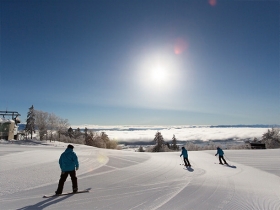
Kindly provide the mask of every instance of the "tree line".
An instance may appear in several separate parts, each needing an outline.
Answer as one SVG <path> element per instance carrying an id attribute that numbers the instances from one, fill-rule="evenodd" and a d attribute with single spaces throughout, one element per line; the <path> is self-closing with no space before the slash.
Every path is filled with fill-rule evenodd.
<path id="1" fill-rule="evenodd" d="M 29 109 L 27 116 L 26 125 L 24 131 L 26 139 L 30 135 L 32 140 L 34 132 L 37 130 L 40 140 L 47 139 L 51 141 L 55 140 L 70 143 L 74 143 L 83 144 L 96 147 L 103 148 L 114 149 L 118 148 L 118 144 L 115 140 L 110 140 L 108 136 L 105 132 L 95 132 L 86 128 L 81 132 L 80 128 L 72 129 L 67 119 L 60 118 L 54 114 L 38 110 L 35 110 L 33 104 Z M 177 140 L 174 134 L 171 143 L 165 141 L 160 131 L 155 134 L 154 140 L 155 146 L 149 151 L 154 152 L 160 152 L 175 151 L 179 150 L 179 146 L 177 144 Z M 255 142 L 265 143 L 267 148 L 280 148 L 280 128 L 272 128 L 263 134 L 262 138 L 259 140 L 255 138 Z M 201 147 L 192 143 L 188 142 L 186 145 L 189 150 L 200 150 L 215 149 L 216 145 L 213 144 Z M 230 149 L 245 149 L 249 148 L 245 145 L 239 145 Z M 140 146 L 139 151 L 144 151 L 142 146 L 141 148 Z"/>
<path id="2" fill-rule="evenodd" d="M 38 133 L 40 141 L 44 139 L 46 140 L 55 141 L 55 140 L 68 143 L 72 143 L 83 144 L 91 146 L 99 147 L 100 148 L 117 149 L 118 145 L 116 141 L 109 139 L 108 135 L 104 132 L 98 133 L 85 128 L 83 133 L 79 128 L 75 129 L 75 130 L 71 128 L 69 123 L 67 119 L 60 118 L 54 114 L 38 110 L 35 110 L 33 104 L 29 109 L 27 116 L 26 125 L 24 130 L 25 138 L 30 136 L 32 140 L 36 130 Z"/>
<path id="3" fill-rule="evenodd" d="M 171 141 L 171 143 L 165 141 L 160 131 L 156 132 L 154 139 L 155 146 L 152 147 L 151 152 L 164 152 L 173 151 L 177 151 L 179 150 L 179 146 L 177 144 L 177 139 L 174 134 Z M 144 151 L 143 147 L 140 147 L 139 150 L 139 152 L 144 152 Z"/>
<path id="4" fill-rule="evenodd" d="M 266 133 L 264 133 L 260 139 L 255 138 L 252 142 L 258 143 L 262 143 L 266 145 L 266 148 L 271 149 L 276 148 L 280 148 L 280 128 L 270 128 L 272 129 L 268 129 Z M 154 140 L 155 146 L 154 146 L 150 149 L 148 149 L 148 151 L 153 152 L 166 152 L 179 150 L 179 146 L 177 144 L 177 140 L 174 134 L 173 137 L 171 141 L 171 143 L 165 142 L 161 132 L 157 132 L 155 135 Z M 208 150 L 215 150 L 217 147 L 222 145 L 217 145 L 211 142 L 210 144 L 206 145 L 198 145 L 191 142 L 187 142 L 185 146 L 189 151 Z M 245 141 L 244 144 L 237 145 L 233 146 L 231 146 L 226 149 L 251 149 Z M 141 145 L 138 150 L 139 152 L 143 152 L 145 151 Z"/>

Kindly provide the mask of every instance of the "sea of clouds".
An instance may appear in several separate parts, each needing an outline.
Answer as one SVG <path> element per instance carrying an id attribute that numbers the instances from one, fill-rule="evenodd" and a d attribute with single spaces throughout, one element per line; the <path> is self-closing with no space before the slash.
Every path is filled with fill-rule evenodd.
<path id="1" fill-rule="evenodd" d="M 72 126 L 72 128 L 86 128 L 91 129 L 98 132 L 106 132 L 110 139 L 127 142 L 147 141 L 152 141 L 154 138 L 157 131 L 161 132 L 162 136 L 163 136 L 165 141 L 171 141 L 174 134 L 176 139 L 180 141 L 197 141 L 228 140 L 234 140 L 239 141 L 248 140 L 252 140 L 256 138 L 260 139 L 264 133 L 268 130 L 269 126 L 246 126 L 242 125 L 238 126 L 212 126 L 208 125 L 192 126 L 131 126 L 110 126 L 88 125 L 84 125 L 80 126 Z"/>

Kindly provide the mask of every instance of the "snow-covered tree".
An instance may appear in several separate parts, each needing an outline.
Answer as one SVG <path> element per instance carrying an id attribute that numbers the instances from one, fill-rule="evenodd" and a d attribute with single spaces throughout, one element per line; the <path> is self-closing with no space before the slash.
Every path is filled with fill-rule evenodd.
<path id="1" fill-rule="evenodd" d="M 67 129 L 69 126 L 68 119 L 66 119 L 58 118 L 57 130 L 58 134 L 58 139 L 60 142 L 61 134 L 65 134 L 67 133 Z"/>
<path id="2" fill-rule="evenodd" d="M 270 130 L 269 128 L 267 132 L 263 134 L 261 142 L 266 144 L 266 147 L 269 148 L 280 148 L 280 128 L 273 128 Z"/>
<path id="3" fill-rule="evenodd" d="M 110 140 L 108 136 L 105 132 L 101 132 L 101 135 L 100 136 L 104 143 L 105 143 L 106 147 L 107 148 L 108 148 Z"/>
<path id="4" fill-rule="evenodd" d="M 44 135 L 48 134 L 47 133 L 48 125 L 48 119 L 49 113 L 37 110 L 35 110 L 35 124 L 38 130 L 39 134 L 40 140 L 43 140 Z"/>
<path id="5" fill-rule="evenodd" d="M 54 137 L 54 133 L 57 131 L 58 125 L 58 118 L 55 114 L 51 113 L 52 114 L 48 114 L 47 122 L 48 126 L 48 132 L 50 135 L 49 134 L 50 141 L 54 140 L 53 137 Z"/>
<path id="6" fill-rule="evenodd" d="M 33 137 L 33 133 L 35 133 L 35 112 L 33 104 L 29 109 L 28 113 L 27 114 L 27 118 L 26 122 L 25 131 L 26 133 L 31 135 L 31 140 Z"/>

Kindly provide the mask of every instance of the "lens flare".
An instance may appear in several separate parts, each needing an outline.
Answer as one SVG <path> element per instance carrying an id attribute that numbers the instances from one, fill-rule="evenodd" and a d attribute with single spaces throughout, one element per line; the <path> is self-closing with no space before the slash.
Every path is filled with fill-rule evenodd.
<path id="1" fill-rule="evenodd" d="M 185 51 L 186 51 L 188 47 L 188 43 L 183 39 L 181 38 L 179 38 L 175 40 L 174 49 L 174 53 L 177 55 L 181 54 Z"/>
<path id="2" fill-rule="evenodd" d="M 211 6 L 215 6 L 217 4 L 217 0 L 208 0 L 208 2 Z"/>

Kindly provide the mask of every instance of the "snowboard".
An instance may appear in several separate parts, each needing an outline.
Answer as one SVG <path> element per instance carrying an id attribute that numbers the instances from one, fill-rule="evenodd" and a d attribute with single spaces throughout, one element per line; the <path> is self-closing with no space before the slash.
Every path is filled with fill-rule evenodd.
<path id="1" fill-rule="evenodd" d="M 69 195 L 83 193 L 89 192 L 89 190 L 80 190 L 82 191 L 78 191 L 74 193 L 75 192 L 66 192 L 58 195 L 54 194 L 48 195 L 44 195 L 43 198 L 47 198 L 60 196 Z"/>

